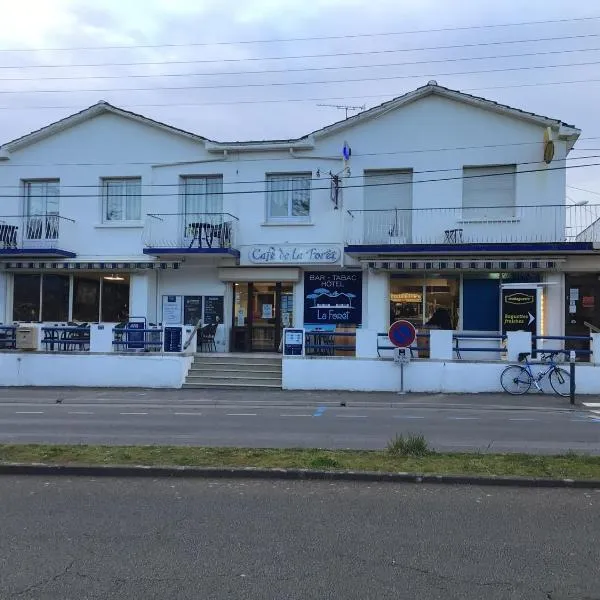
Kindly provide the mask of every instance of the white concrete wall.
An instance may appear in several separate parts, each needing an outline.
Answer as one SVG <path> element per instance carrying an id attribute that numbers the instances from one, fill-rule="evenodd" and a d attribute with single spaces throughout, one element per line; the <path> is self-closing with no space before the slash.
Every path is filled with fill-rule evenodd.
<path id="1" fill-rule="evenodd" d="M 12 353 L 0 353 L 0 386 L 50 386 L 175 388 L 181 387 L 193 359 L 191 356 L 171 355 L 148 356 L 134 355 L 90 355 L 82 354 Z"/>
<path id="2" fill-rule="evenodd" d="M 396 392 L 400 390 L 400 366 L 389 360 L 334 358 L 309 358 L 283 357 L 283 389 L 294 390 L 335 390 L 358 391 L 383 391 Z M 408 392 L 443 393 L 480 393 L 503 392 L 500 382 L 501 373 L 507 366 L 507 362 L 483 362 L 419 360 L 411 362 L 404 367 L 404 390 Z M 600 366 L 596 365 L 578 363 L 576 367 L 576 395 L 600 394 Z M 553 393 L 546 379 L 541 386 Z M 569 365 L 565 364 L 562 368 L 569 369 Z"/>

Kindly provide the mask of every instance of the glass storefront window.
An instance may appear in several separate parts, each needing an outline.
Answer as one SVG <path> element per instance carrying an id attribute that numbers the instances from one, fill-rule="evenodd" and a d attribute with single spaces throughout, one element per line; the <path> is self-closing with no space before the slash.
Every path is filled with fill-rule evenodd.
<path id="1" fill-rule="evenodd" d="M 129 276 L 125 275 L 120 275 L 116 276 L 104 276 L 102 283 L 102 299 L 101 303 L 102 309 L 102 313 L 101 320 L 105 322 L 119 322 L 126 321 L 129 316 L 129 307 L 130 285 Z"/>
<path id="2" fill-rule="evenodd" d="M 459 295 L 460 281 L 459 276 L 432 274 L 428 273 L 426 277 L 409 277 L 392 275 L 390 279 L 390 323 L 402 319 L 412 322 L 416 327 L 425 325 L 429 323 L 433 326 L 444 328 L 450 327 L 455 330 L 458 326 L 459 312 Z"/>
<path id="3" fill-rule="evenodd" d="M 69 318 L 69 298 L 70 276 L 66 275 L 48 275 L 44 274 L 42 280 L 42 321 L 51 321 L 66 322 Z"/>
<path id="4" fill-rule="evenodd" d="M 13 321 L 38 321 L 40 318 L 40 294 L 41 276 L 33 274 L 15 274 L 13 281 Z"/>
<path id="5" fill-rule="evenodd" d="M 100 278 L 91 276 L 74 276 L 73 307 L 73 313 L 72 317 L 74 321 L 85 322 L 94 322 L 98 321 L 99 315 L 100 287 Z"/>

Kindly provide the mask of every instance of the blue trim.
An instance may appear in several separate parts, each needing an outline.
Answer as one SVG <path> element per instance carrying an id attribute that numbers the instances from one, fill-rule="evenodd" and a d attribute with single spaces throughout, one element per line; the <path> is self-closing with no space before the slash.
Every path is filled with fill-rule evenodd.
<path id="1" fill-rule="evenodd" d="M 554 252 L 594 251 L 594 245 L 590 242 L 542 242 L 540 243 L 475 243 L 453 244 L 426 244 L 378 245 L 357 245 L 345 246 L 344 251 L 348 254 L 405 254 L 426 253 L 431 254 L 468 253 L 479 252 L 483 253 L 492 252 L 512 253 L 519 252 L 525 253 Z"/>
<path id="2" fill-rule="evenodd" d="M 232 248 L 183 248 L 156 248 L 152 247 L 143 249 L 144 254 L 161 256 L 160 255 L 187 255 L 191 254 L 196 255 L 201 255 L 205 254 L 210 255 L 227 255 L 239 258 L 240 256 L 240 251 Z"/>
<path id="3" fill-rule="evenodd" d="M 64 258 L 76 258 L 76 253 L 59 249 L 50 249 L 46 248 L 42 249 L 36 248 L 23 248 L 19 249 L 11 248 L 0 248 L 0 256 L 34 257 L 43 256 L 48 256 Z"/>

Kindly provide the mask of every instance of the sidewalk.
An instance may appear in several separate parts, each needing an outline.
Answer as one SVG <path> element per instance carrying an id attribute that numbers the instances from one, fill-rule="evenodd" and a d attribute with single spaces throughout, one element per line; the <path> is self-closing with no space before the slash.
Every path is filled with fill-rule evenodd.
<path id="1" fill-rule="evenodd" d="M 536 410 L 572 410 L 569 399 L 556 396 L 531 393 L 524 396 L 512 396 L 507 394 L 411 394 L 350 392 L 261 390 L 246 390 L 152 389 L 37 388 L 0 388 L 0 404 L 39 404 L 60 402 L 68 404 L 203 405 L 207 406 L 234 405 L 246 404 L 256 406 L 340 406 L 343 402 L 347 406 L 380 408 L 404 406 L 418 408 L 442 408 L 446 407 L 472 409 L 517 410 L 525 409 Z M 575 408 L 581 408 L 581 402 L 600 402 L 600 396 L 581 396 L 576 399 Z"/>

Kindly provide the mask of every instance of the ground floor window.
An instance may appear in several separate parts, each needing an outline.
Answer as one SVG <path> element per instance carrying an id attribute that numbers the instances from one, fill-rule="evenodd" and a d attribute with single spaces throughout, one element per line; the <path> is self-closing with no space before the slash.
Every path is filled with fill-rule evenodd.
<path id="1" fill-rule="evenodd" d="M 428 274 L 422 276 L 408 275 L 392 275 L 390 279 L 390 322 L 402 319 L 410 321 L 417 327 L 427 325 L 433 326 L 443 329 L 457 329 L 459 319 L 459 301 L 460 279 L 458 275 Z"/>
<path id="2" fill-rule="evenodd" d="M 130 283 L 129 275 L 99 274 L 90 273 L 86 274 L 15 274 L 13 280 L 13 321 L 100 322 L 121 322 L 129 317 L 129 305 Z"/>

